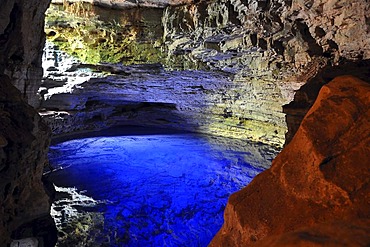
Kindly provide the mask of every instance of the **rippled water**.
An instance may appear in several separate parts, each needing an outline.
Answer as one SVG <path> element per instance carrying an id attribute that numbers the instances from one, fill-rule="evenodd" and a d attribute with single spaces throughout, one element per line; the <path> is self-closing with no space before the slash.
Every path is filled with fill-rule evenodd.
<path id="1" fill-rule="evenodd" d="M 109 235 L 110 246 L 206 246 L 222 225 L 223 221 L 223 211 L 230 194 L 240 189 L 251 181 L 251 179 L 264 168 L 255 168 L 251 165 L 265 165 L 270 162 L 249 151 L 243 150 L 230 150 L 237 148 L 238 144 L 232 148 L 221 145 L 218 139 L 191 134 L 163 134 L 159 135 L 149 135 L 102 137 L 93 137 L 68 141 L 52 146 L 50 152 L 50 161 L 53 166 L 59 166 L 67 168 L 53 173 L 49 178 L 58 186 L 72 186 L 80 190 L 86 190 L 86 194 L 97 200 L 106 200 L 107 204 L 101 204 L 96 210 L 104 214 L 104 234 Z M 254 162 L 265 162 L 265 164 L 249 164 Z"/>

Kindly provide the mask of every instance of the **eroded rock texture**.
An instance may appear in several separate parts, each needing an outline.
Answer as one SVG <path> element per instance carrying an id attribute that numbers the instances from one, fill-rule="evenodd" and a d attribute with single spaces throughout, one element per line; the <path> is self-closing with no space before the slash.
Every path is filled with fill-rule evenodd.
<path id="1" fill-rule="evenodd" d="M 53 3 L 62 4 L 79 3 L 81 2 L 110 8 L 115 9 L 124 9 L 136 7 L 148 7 L 161 8 L 165 7 L 169 5 L 179 5 L 189 3 L 190 3 L 194 0 L 66 0 L 68 1 L 62 0 L 52 0 Z"/>
<path id="2" fill-rule="evenodd" d="M 236 0 L 222 0 L 220 1 L 201 1 L 196 4 L 179 7 L 170 7 L 166 9 L 164 20 L 167 36 L 169 38 L 189 32 L 193 34 L 193 40 L 204 39 L 205 45 L 213 46 L 225 51 L 231 48 L 258 47 L 265 51 L 273 51 L 283 58 L 282 62 L 293 63 L 295 68 L 301 68 L 314 61 L 315 56 L 330 58 L 332 62 L 338 63 L 340 58 L 353 59 L 370 59 L 370 48 L 368 22 L 369 15 L 368 11 L 370 7 L 366 0 L 346 1 L 336 0 L 304 1 L 298 0 L 294 1 L 288 0 L 263 1 L 257 0 L 244 1 Z M 208 39 L 216 34 L 213 28 L 218 28 L 219 39 Z M 310 66 L 310 70 L 315 69 Z"/>
<path id="3" fill-rule="evenodd" d="M 0 246 L 6 246 L 14 239 L 33 237 L 39 237 L 39 242 L 47 245 L 52 243 L 48 239 L 45 227 L 51 226 L 48 230 L 52 230 L 53 221 L 49 215 L 50 207 L 49 198 L 46 194 L 41 178 L 46 159 L 50 135 L 48 127 L 42 123 L 39 115 L 27 102 L 36 107 L 39 103 L 37 92 L 41 82 L 42 73 L 41 60 L 44 37 L 43 31 L 44 19 L 44 12 L 48 5 L 48 1 L 36 0 L 30 1 L 16 0 L 12 1 L 0 0 L 0 116 L 0 242 Z"/>
<path id="4" fill-rule="evenodd" d="M 225 223 L 212 242 L 210 246 L 247 246 L 255 243 L 256 246 L 343 246 L 347 244 L 355 246 L 368 246 L 370 242 L 368 233 L 370 229 L 369 188 L 370 128 L 370 84 L 350 76 L 343 76 L 335 79 L 321 89 L 316 101 L 305 117 L 300 127 L 292 140 L 274 160 L 271 168 L 257 176 L 247 187 L 231 196 L 225 211 Z M 340 234 L 345 229 L 346 233 Z"/>
<path id="5" fill-rule="evenodd" d="M 168 53 L 167 64 L 172 64 L 176 68 L 205 68 L 231 73 L 235 84 L 246 86 L 240 91 L 245 94 L 242 105 L 239 100 L 240 92 L 231 90 L 225 93 L 225 99 L 231 99 L 213 113 L 223 119 L 213 128 L 217 133 L 229 128 L 250 130 L 254 133 L 267 133 L 263 135 L 253 135 L 252 139 L 269 143 L 279 144 L 283 143 L 284 117 L 281 106 L 293 100 L 295 91 L 312 78 L 317 90 L 332 77 L 344 73 L 350 74 L 361 65 L 365 69 L 358 73 L 361 78 L 369 77 L 369 4 L 367 0 L 344 1 L 340 0 L 320 0 L 316 1 L 290 0 L 265 1 L 261 0 L 221 0 L 217 1 L 202 1 L 178 7 L 166 7 L 163 18 L 164 32 L 163 41 Z M 284 151 L 276 160 L 273 168 L 257 178 L 251 186 L 232 197 L 226 212 L 226 223 L 214 243 L 226 241 L 221 234 L 234 224 L 234 232 L 229 234 L 228 243 L 251 242 L 262 238 L 268 234 L 278 234 L 301 227 L 341 218 L 346 222 L 356 216 L 367 216 L 368 212 L 363 210 L 366 196 L 368 192 L 364 182 L 369 178 L 363 163 L 369 158 L 362 155 L 369 151 L 368 129 L 362 129 L 361 124 L 368 125 L 368 112 L 357 111 L 358 104 L 363 104 L 363 111 L 369 108 L 367 100 L 361 96 L 358 101 L 351 98 L 333 96 L 320 102 L 332 106 L 344 104 L 350 101 L 351 107 L 339 110 L 344 116 L 333 117 L 328 106 L 316 105 L 305 120 L 300 130 L 288 148 L 291 152 Z M 9 233 L 24 223 L 44 214 L 48 209 L 48 203 L 40 182 L 42 164 L 45 160 L 45 155 L 47 132 L 29 107 L 23 106 L 20 97 L 9 84 L 15 85 L 32 106 L 39 106 L 37 91 L 40 85 L 41 69 L 41 50 L 44 39 L 43 30 L 44 13 L 49 1 L 39 0 L 2 0 L 0 11 L 0 69 L 2 93 L 2 130 L 0 144 L 2 148 L 0 171 L 2 220 L 0 227 L 3 244 L 10 239 Z M 302 89 L 295 99 L 298 103 L 284 111 L 297 117 L 290 124 L 297 126 L 316 96 L 316 91 Z M 335 89 L 332 83 L 322 91 L 338 90 L 345 94 L 359 89 L 359 94 L 368 95 L 363 86 L 348 87 L 356 82 L 346 78 L 347 87 L 337 82 L 341 89 Z M 103 6 L 116 7 L 126 4 L 151 6 L 155 1 L 92 1 Z M 188 1 L 156 1 L 155 7 L 163 7 L 172 4 L 188 3 Z M 237 196 L 250 193 L 247 198 L 253 198 L 254 206 L 248 207 Z M 246 220 L 238 214 L 242 212 L 258 212 Z M 333 120 L 343 123 L 336 130 L 331 124 Z M 293 210 L 293 206 L 305 208 L 304 212 Z M 196 85 L 189 92 L 205 89 Z M 233 214 L 241 217 L 239 222 L 231 218 Z M 36 190 L 31 200 L 30 187 Z M 275 191 L 271 194 L 259 194 L 263 191 Z M 86 107 L 92 107 L 97 102 L 91 101 Z M 97 114 L 97 120 L 104 119 L 104 115 Z M 136 113 L 130 107 L 127 114 Z M 338 72 L 330 73 L 336 65 Z M 22 232 L 16 231 L 16 236 L 23 236 Z M 300 161 L 294 166 L 290 166 L 295 160 Z M 296 132 L 294 126 L 289 138 Z M 279 209 L 273 212 L 271 204 Z M 293 218 L 288 218 L 284 212 L 288 212 Z M 325 69 L 331 76 L 324 76 Z M 122 107 L 120 114 L 128 109 Z M 313 118 L 317 121 L 308 124 Z M 171 104 L 166 110 L 174 108 Z M 266 200 L 265 204 L 256 202 Z M 303 162 L 311 166 L 302 166 Z M 331 201 L 325 193 L 331 195 Z M 323 118 L 316 118 L 317 113 Z M 356 123 L 356 128 L 349 127 Z M 297 147 L 307 146 L 302 150 Z M 351 169 L 355 163 L 357 168 Z"/>
<path id="6" fill-rule="evenodd" d="M 47 58 L 45 62 L 51 65 L 50 70 L 45 72 L 47 76 L 43 82 L 41 90 L 44 100 L 41 105 L 42 109 L 40 112 L 51 126 L 54 134 L 57 135 L 87 130 L 97 130 L 118 125 L 136 125 L 150 127 L 167 128 L 247 139 L 261 140 L 277 146 L 281 143 L 285 128 L 277 126 L 272 127 L 262 121 L 258 122 L 253 119 L 245 119 L 240 115 L 243 113 L 250 114 L 245 108 L 249 106 L 250 91 L 254 89 L 252 82 L 248 83 L 237 83 L 230 79 L 228 75 L 213 72 L 197 71 L 165 71 L 160 64 L 123 66 L 119 65 L 85 65 L 72 59 L 64 53 L 54 49 L 45 54 Z M 253 117 L 267 122 L 272 115 L 264 108 L 265 114 Z M 98 73 L 87 72 L 88 68 L 113 73 L 108 76 Z M 280 138 L 273 138 L 265 132 L 272 128 L 276 131 L 275 135 L 280 134 Z M 54 55 L 61 59 L 62 63 L 55 63 Z M 256 93 L 255 97 L 259 99 L 263 98 L 263 93 Z M 269 84 L 260 87 L 269 88 Z"/>
<path id="7" fill-rule="evenodd" d="M 0 0 L 0 17 L 0 74 L 6 74 L 11 78 L 12 84 L 16 86 L 21 92 L 24 98 L 33 106 L 38 106 L 40 100 L 37 93 L 42 75 L 41 58 L 45 37 L 43 29 L 44 23 L 44 13 L 49 4 L 49 0 L 33 0 L 29 1 L 19 0 Z"/>
<path id="8" fill-rule="evenodd" d="M 263 98 L 254 98 L 255 93 L 249 96 L 245 112 L 235 109 L 236 104 L 233 105 L 235 115 L 247 119 L 252 119 L 262 124 L 266 123 L 272 126 L 282 126 L 281 122 L 284 115 L 281 111 L 281 106 L 291 102 L 296 91 L 310 80 L 316 90 L 305 90 L 294 99 L 299 102 L 286 107 L 283 112 L 287 113 L 289 131 L 286 137 L 288 143 L 294 134 L 307 111 L 314 101 L 320 87 L 338 75 L 349 74 L 355 74 L 361 78 L 369 78 L 369 65 L 362 65 L 363 71 L 358 73 L 354 71 L 359 64 L 353 66 L 348 64 L 360 61 L 368 61 L 370 57 L 369 3 L 365 0 L 345 1 L 338 0 L 302 1 L 281 0 L 269 1 L 251 0 L 247 1 L 235 0 L 223 0 L 219 1 L 200 1 L 195 4 L 178 7 L 167 7 L 163 16 L 164 23 L 165 41 L 169 48 L 169 53 L 182 55 L 186 54 L 214 69 L 236 73 L 235 82 L 240 83 L 251 83 L 254 92 L 263 92 Z M 330 77 L 325 78 L 318 76 L 322 70 L 328 71 L 337 70 Z M 254 116 L 266 116 L 266 109 L 271 115 L 262 121 Z M 273 127 L 266 134 L 279 139 L 280 135 L 274 135 Z"/>
<path id="9" fill-rule="evenodd" d="M 95 62 L 103 62 L 103 57 L 136 63 L 155 62 L 163 64 L 165 68 L 171 70 L 204 69 L 225 72 L 231 80 L 230 86 L 223 93 L 222 101 L 206 101 L 214 109 L 207 117 L 214 117 L 213 122 L 203 122 L 199 118 L 199 125 L 205 125 L 214 132 L 227 136 L 246 136 L 252 140 L 280 146 L 290 141 L 307 111 L 314 101 L 320 88 L 336 76 L 346 74 L 352 74 L 364 79 L 369 77 L 370 37 L 368 25 L 369 15 L 369 5 L 366 0 L 344 1 L 337 0 L 323 1 L 292 1 L 288 0 L 260 1 L 223 0 L 219 1 L 205 0 L 174 6 L 168 6 L 163 9 L 162 23 L 163 27 L 163 40 L 153 37 L 150 41 L 150 34 L 144 34 L 145 40 L 139 38 L 143 32 L 139 32 L 132 36 L 132 41 L 139 44 L 154 45 L 149 52 L 143 52 L 141 48 L 131 48 L 116 38 L 116 31 L 110 32 L 103 29 L 99 32 L 107 36 L 96 40 L 63 33 L 63 22 L 57 27 L 47 26 L 54 41 L 67 40 L 75 40 L 83 47 L 87 47 L 89 42 L 95 45 L 90 53 L 72 45 L 74 52 L 82 57 L 92 53 Z M 162 28 L 158 28 L 158 17 L 149 19 L 138 16 L 143 26 L 150 27 L 158 34 L 162 34 Z M 111 49 L 108 36 L 113 37 L 116 42 L 114 52 L 95 54 L 101 47 L 105 51 Z M 121 31 L 128 28 L 126 20 L 120 27 Z M 92 37 L 91 28 L 86 28 L 89 37 Z M 160 0 L 155 7 L 165 7 Z M 140 7 L 141 14 L 149 10 Z M 84 29 L 81 25 L 70 30 Z M 70 21 L 67 29 L 73 26 Z M 125 53 L 128 49 L 134 51 Z"/>
<path id="10" fill-rule="evenodd" d="M 47 161 L 47 152 L 49 144 L 50 132 L 49 128 L 42 122 L 40 117 L 36 111 L 24 101 L 22 95 L 11 83 L 10 78 L 4 75 L 0 77 L 0 102 L 1 106 L 0 115 L 0 218 L 0 246 L 4 246 L 10 242 L 10 238 L 16 239 L 36 236 L 40 234 L 42 235 L 47 233 L 41 233 L 43 225 L 53 224 L 49 215 L 50 207 L 49 197 L 47 196 L 41 179 L 44 167 Z M 41 217 L 45 218 L 35 225 L 26 224 Z"/>

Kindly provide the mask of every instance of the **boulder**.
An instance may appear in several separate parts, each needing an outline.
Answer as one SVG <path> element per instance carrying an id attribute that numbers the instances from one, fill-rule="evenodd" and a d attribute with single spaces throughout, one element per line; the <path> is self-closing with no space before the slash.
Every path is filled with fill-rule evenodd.
<path id="1" fill-rule="evenodd" d="M 370 238 L 368 234 L 370 225 L 369 194 L 370 125 L 370 85 L 363 81 L 351 76 L 342 76 L 336 78 L 322 88 L 314 104 L 306 115 L 292 140 L 273 161 L 271 168 L 258 175 L 247 187 L 230 196 L 224 215 L 225 223 L 209 246 L 249 246 L 253 244 L 257 246 L 302 246 L 308 242 L 315 246 L 333 246 L 336 240 L 342 238 L 340 232 L 335 230 L 345 225 L 349 232 L 343 235 L 342 243 L 357 243 L 357 246 L 369 246 Z"/>

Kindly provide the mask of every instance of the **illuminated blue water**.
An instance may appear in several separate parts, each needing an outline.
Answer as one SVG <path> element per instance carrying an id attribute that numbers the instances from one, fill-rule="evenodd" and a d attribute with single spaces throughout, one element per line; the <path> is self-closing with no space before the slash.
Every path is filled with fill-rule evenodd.
<path id="1" fill-rule="evenodd" d="M 232 150 L 217 145 L 217 140 L 191 134 L 172 134 L 168 135 L 119 136 L 111 137 L 93 137 L 68 141 L 52 146 L 50 152 L 50 164 L 69 168 L 55 172 L 50 178 L 57 186 L 72 186 L 80 190 L 86 190 L 88 195 L 95 199 L 111 201 L 106 205 L 100 206 L 98 210 L 104 213 L 104 221 L 105 234 L 111 235 L 112 246 L 207 246 L 212 238 L 220 228 L 223 222 L 223 211 L 229 195 L 245 186 L 263 168 L 256 168 L 250 165 L 248 160 L 256 160 L 249 151 Z"/>

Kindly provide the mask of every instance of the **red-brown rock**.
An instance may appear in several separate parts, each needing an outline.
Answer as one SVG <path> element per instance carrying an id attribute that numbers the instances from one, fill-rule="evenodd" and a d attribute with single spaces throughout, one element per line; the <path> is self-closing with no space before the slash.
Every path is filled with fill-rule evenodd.
<path id="1" fill-rule="evenodd" d="M 358 246 L 368 246 L 370 242 L 369 230 L 370 226 L 369 218 L 370 214 L 369 185 L 370 173 L 369 169 L 370 151 L 370 85 L 365 82 L 350 76 L 342 76 L 335 79 L 321 89 L 316 101 L 303 120 L 300 127 L 293 139 L 274 160 L 270 169 L 260 174 L 245 188 L 231 196 L 225 210 L 225 223 L 209 246 L 249 246 L 254 243 L 258 246 L 326 246 L 335 243 L 336 239 L 341 239 L 339 230 L 344 224 L 350 233 L 342 235 L 346 242 L 351 241 Z M 316 239 L 315 236 L 325 236 Z"/>
<path id="2" fill-rule="evenodd" d="M 266 238 L 256 244 L 260 247 L 275 247 L 279 246 L 284 247 L 296 247 L 319 246 L 331 247 L 346 246 L 368 246 L 369 240 L 370 224 L 370 220 L 355 220 L 351 221 L 338 221 L 327 223 L 314 225 L 314 226 L 306 228 L 302 228 L 296 231 L 291 232 Z"/>

